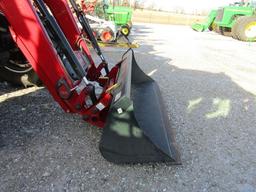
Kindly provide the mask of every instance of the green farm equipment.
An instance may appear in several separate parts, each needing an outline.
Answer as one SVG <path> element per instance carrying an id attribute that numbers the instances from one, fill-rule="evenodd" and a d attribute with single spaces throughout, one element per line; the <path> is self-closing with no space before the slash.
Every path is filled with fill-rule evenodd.
<path id="1" fill-rule="evenodd" d="M 132 20 L 131 22 L 132 16 L 132 7 L 122 6 L 118 4 L 117 5 L 115 4 L 119 2 L 118 1 L 114 1 L 113 4 L 109 4 L 108 0 L 94 0 L 95 5 L 94 6 L 95 10 L 94 10 L 96 15 L 100 18 L 105 20 L 114 22 L 114 23 L 123 35 L 127 37 L 130 33 L 132 25 Z M 86 0 L 82 0 L 84 1 Z"/>
<path id="2" fill-rule="evenodd" d="M 204 31 L 208 29 L 213 30 L 223 35 L 227 35 L 231 36 L 236 39 L 243 41 L 256 41 L 256 0 L 253 0 L 247 3 L 243 2 L 245 1 L 235 3 L 228 6 L 222 7 L 217 10 L 213 10 L 208 17 L 207 22 L 202 24 L 197 23 L 192 25 L 193 29 L 200 32 Z"/>
<path id="3" fill-rule="evenodd" d="M 206 21 L 203 23 L 195 23 L 192 25 L 192 29 L 196 30 L 194 31 L 202 32 L 208 29 L 211 30 L 212 30 L 212 26 L 217 15 L 217 10 L 212 10 L 208 16 Z"/>
<path id="4" fill-rule="evenodd" d="M 117 26 L 121 27 L 121 33 L 126 36 L 128 36 L 130 33 L 132 25 L 131 18 L 132 20 L 132 8 L 128 7 L 111 5 L 106 5 L 108 6 L 104 6 L 105 11 L 104 11 L 106 15 L 105 16 L 107 20 L 114 21 Z"/>
<path id="5" fill-rule="evenodd" d="M 131 21 L 132 9 L 128 7 L 121 6 L 117 6 L 108 4 L 107 0 L 81 0 L 79 6 L 84 13 L 86 18 L 88 21 L 100 46 L 103 47 L 109 46 L 114 47 L 138 48 L 140 46 L 138 44 L 129 42 L 127 37 L 130 33 L 131 27 Z"/>

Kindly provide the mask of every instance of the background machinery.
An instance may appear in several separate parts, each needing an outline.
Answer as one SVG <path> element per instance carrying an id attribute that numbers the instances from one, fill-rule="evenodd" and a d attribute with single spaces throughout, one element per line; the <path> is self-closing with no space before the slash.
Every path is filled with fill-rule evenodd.
<path id="1" fill-rule="evenodd" d="M 120 6 L 116 6 L 114 3 L 111 7 L 111 5 L 105 5 L 104 7 L 105 11 L 104 11 L 106 15 L 105 16 L 108 20 L 113 21 L 114 21 L 117 26 L 121 28 L 120 29 L 121 33 L 125 36 L 128 36 L 130 33 L 132 26 L 132 20 L 131 22 L 132 16 L 132 8 L 128 7 Z"/>
<path id="2" fill-rule="evenodd" d="M 221 34 L 231 36 L 236 39 L 244 41 L 256 41 L 256 0 L 252 0 L 248 2 L 243 1 L 235 3 L 228 6 L 222 7 L 216 10 L 211 11 L 208 17 L 207 22 L 201 24 L 199 23 L 192 24 L 192 28 L 197 31 L 213 30 Z"/>
<path id="3" fill-rule="evenodd" d="M 0 71 L 8 70 L 9 74 L 8 79 L 1 72 L 0 76 L 6 80 L 19 76 L 21 78 L 14 81 L 22 84 L 22 76 L 33 77 L 30 75 L 36 73 L 55 100 L 66 112 L 78 114 L 87 122 L 103 129 L 99 147 L 102 154 L 107 160 L 116 163 L 136 163 L 159 162 L 169 162 L 173 164 L 180 164 L 179 155 L 162 98 L 157 83 L 143 72 L 137 64 L 133 50 L 129 49 L 124 53 L 114 67 L 110 68 L 104 55 L 99 47 L 84 13 L 76 4 L 75 0 L 0 0 L 0 62 Z M 96 64 L 86 44 L 90 41 L 101 62 Z M 82 27 L 82 31 L 77 24 L 77 20 Z M 22 73 L 16 69 L 23 69 Z"/>
<path id="4" fill-rule="evenodd" d="M 101 41 L 100 44 L 103 43 L 111 45 L 116 45 L 120 44 L 132 47 L 136 47 L 137 46 L 129 45 L 124 37 L 122 40 L 122 36 L 126 37 L 130 34 L 131 28 L 131 8 L 118 6 L 120 7 L 111 6 L 105 1 L 99 1 L 95 0 L 93 1 L 89 1 L 81 0 L 80 4 L 82 9 L 86 13 L 86 17 L 97 39 Z"/>
<path id="5" fill-rule="evenodd" d="M 117 27 L 113 21 L 108 21 L 106 20 L 102 17 L 100 17 L 99 9 L 99 5 L 101 5 L 102 4 L 97 1 L 98 0 L 90 1 L 81 0 L 80 5 L 85 14 L 86 18 L 88 21 L 96 39 L 104 43 L 108 43 L 113 42 L 117 40 L 118 34 L 119 32 Z"/>

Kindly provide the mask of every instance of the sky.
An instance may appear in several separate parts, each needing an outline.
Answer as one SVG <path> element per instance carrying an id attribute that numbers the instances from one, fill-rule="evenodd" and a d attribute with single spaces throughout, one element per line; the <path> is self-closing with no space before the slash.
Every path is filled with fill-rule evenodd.
<path id="1" fill-rule="evenodd" d="M 167 11 L 171 11 L 179 9 L 184 11 L 185 12 L 194 13 L 192 12 L 199 11 L 204 11 L 211 10 L 211 9 L 219 7 L 219 6 L 228 5 L 228 4 L 240 0 L 175 0 L 177 1 L 171 0 L 139 0 L 140 3 L 144 4 L 145 7 L 152 7 L 152 5 L 155 9 L 159 9 Z"/>

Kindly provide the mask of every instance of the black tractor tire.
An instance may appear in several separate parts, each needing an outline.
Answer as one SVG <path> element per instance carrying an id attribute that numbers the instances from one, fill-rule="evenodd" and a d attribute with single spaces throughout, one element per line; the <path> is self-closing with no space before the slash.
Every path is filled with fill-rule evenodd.
<path id="1" fill-rule="evenodd" d="M 232 36 L 231 29 L 230 29 L 223 27 L 218 28 L 220 29 L 220 34 L 224 36 L 231 37 Z"/>
<path id="2" fill-rule="evenodd" d="M 234 39 L 238 39 L 237 32 L 238 27 L 241 21 L 245 16 L 239 16 L 241 17 L 237 17 L 235 20 L 235 22 L 233 26 L 232 27 L 231 31 L 231 35 Z"/>
<path id="3" fill-rule="evenodd" d="M 237 39 L 238 39 L 242 41 L 256 41 L 256 32 L 255 32 L 254 33 L 252 29 L 251 31 L 251 26 L 252 28 L 253 26 L 255 31 L 256 26 L 256 16 L 245 16 L 238 20 L 237 23 L 236 33 Z"/>
<path id="4" fill-rule="evenodd" d="M 13 58 L 13 54 L 17 55 L 17 51 L 16 53 L 10 53 L 9 59 L 5 60 L 6 61 L 1 60 L 0 63 L 1 63 L 0 68 L 0 78 L 2 81 L 6 81 L 14 85 L 28 87 L 30 86 L 41 85 L 41 82 L 39 78 L 31 66 L 26 60 L 23 55 L 21 55 L 22 59 L 18 59 L 18 57 Z M 17 50 L 19 55 L 22 54 L 20 50 Z"/>
<path id="5" fill-rule="evenodd" d="M 130 29 L 129 25 L 125 25 L 121 26 L 121 29 L 120 30 L 121 34 L 127 37 L 128 37 L 131 31 L 131 27 Z"/>
<path id="6" fill-rule="evenodd" d="M 3 13 L 0 12 L 0 21 L 1 25 L 0 36 L 0 80 L 2 81 L 6 81 L 12 84 L 26 87 L 36 85 L 41 85 L 41 83 L 38 77 L 25 57 L 21 51 L 17 46 L 13 40 L 10 33 L 8 28 L 9 24 L 5 17 Z"/>

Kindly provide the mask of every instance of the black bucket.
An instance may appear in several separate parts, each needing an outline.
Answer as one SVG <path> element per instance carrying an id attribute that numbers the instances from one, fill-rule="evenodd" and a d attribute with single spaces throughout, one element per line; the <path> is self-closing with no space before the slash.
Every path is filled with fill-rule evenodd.
<path id="1" fill-rule="evenodd" d="M 101 141 L 99 147 L 104 158 L 111 162 L 120 164 L 123 163 L 139 163 L 162 162 L 168 162 L 172 164 L 180 164 L 180 156 L 175 143 L 174 135 L 172 131 L 159 88 L 156 82 L 144 73 L 139 67 L 135 59 L 133 50 L 129 50 L 124 56 L 124 60 L 121 64 L 120 71 L 118 77 L 119 89 L 114 92 L 114 97 L 106 125 L 103 130 Z"/>

